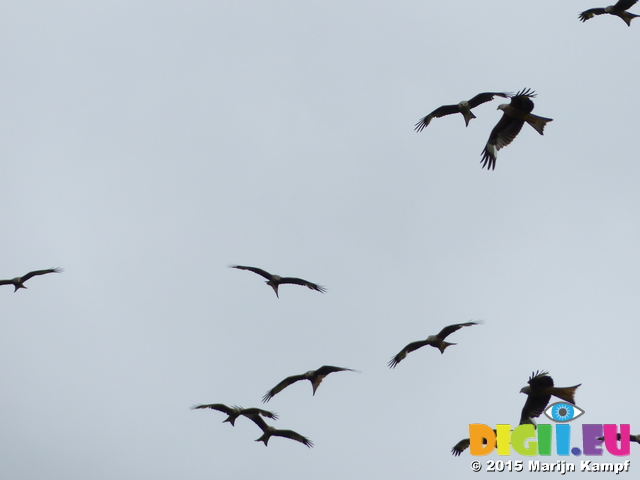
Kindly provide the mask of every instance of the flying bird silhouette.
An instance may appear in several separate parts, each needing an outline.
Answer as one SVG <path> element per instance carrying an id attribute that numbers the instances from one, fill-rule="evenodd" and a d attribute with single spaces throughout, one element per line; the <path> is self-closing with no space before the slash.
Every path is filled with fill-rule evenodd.
<path id="1" fill-rule="evenodd" d="M 278 419 L 278 415 L 272 412 L 271 412 L 257 408 L 247 408 L 247 409 L 237 406 L 230 407 L 223 404 L 204 404 L 191 407 L 191 409 L 211 409 L 221 411 L 229 416 L 222 423 L 230 422 L 233 427 L 236 419 L 240 416 L 259 415 L 276 420 Z"/>
<path id="2" fill-rule="evenodd" d="M 597 15 L 608 14 L 616 16 L 620 18 L 629 26 L 630 26 L 633 19 L 640 16 L 640 15 L 633 14 L 626 11 L 632 6 L 636 4 L 638 0 L 619 0 L 616 4 L 602 8 L 594 8 L 583 11 L 579 16 L 579 18 L 583 23 Z"/>
<path id="3" fill-rule="evenodd" d="M 59 273 L 63 271 L 61 268 L 51 268 L 51 269 L 32 271 L 26 274 L 21 277 L 17 277 L 9 280 L 0 280 L 0 285 L 6 285 L 10 284 L 14 286 L 14 294 L 18 289 L 22 288 L 26 289 L 27 288 L 23 283 L 35 276 L 47 274 L 52 273 Z"/>
<path id="4" fill-rule="evenodd" d="M 537 371 L 531 375 L 528 381 L 528 386 L 523 387 L 519 392 L 529 395 L 522 410 L 521 419 L 522 424 L 528 419 L 536 418 L 541 415 L 546 408 L 550 400 L 552 395 L 557 397 L 571 404 L 575 404 L 574 396 L 576 390 L 581 384 L 570 387 L 555 387 L 553 380 L 546 371 L 541 372 Z"/>
<path id="5" fill-rule="evenodd" d="M 269 401 L 272 397 L 290 385 L 301 380 L 309 380 L 312 385 L 314 395 L 319 385 L 328 374 L 336 372 L 347 371 L 357 371 L 352 369 L 325 365 L 316 370 L 312 370 L 300 375 L 294 375 L 286 378 L 270 390 L 263 396 L 262 401 L 265 403 Z"/>
<path id="6" fill-rule="evenodd" d="M 305 286 L 311 289 L 324 293 L 326 292 L 326 288 L 322 286 L 299 278 L 291 277 L 283 277 L 271 274 L 259 268 L 247 266 L 235 265 L 231 265 L 228 267 L 243 270 L 248 270 L 262 276 L 268 280 L 266 283 L 272 287 L 277 297 L 279 298 L 278 291 L 279 284 L 293 284 Z"/>
<path id="7" fill-rule="evenodd" d="M 503 111 L 503 115 L 491 132 L 488 140 L 482 154 L 482 168 L 494 169 L 498 151 L 512 142 L 518 134 L 525 122 L 532 126 L 542 136 L 545 125 L 553 119 L 538 116 L 531 113 L 534 107 L 534 102 L 530 99 L 536 97 L 535 92 L 529 89 L 523 89 L 512 97 L 509 104 L 501 104 L 497 108 Z"/>
<path id="8" fill-rule="evenodd" d="M 428 126 L 433 117 L 438 118 L 457 113 L 462 113 L 466 126 L 468 126 L 470 120 L 477 117 L 471 112 L 471 109 L 489 101 L 493 100 L 496 95 L 505 98 L 509 97 L 509 93 L 485 92 L 477 95 L 467 101 L 462 101 L 455 105 L 444 105 L 439 107 L 416 123 L 415 128 L 416 132 L 421 132 L 424 128 Z"/>
<path id="9" fill-rule="evenodd" d="M 307 438 L 294 431 L 277 429 L 271 426 L 267 425 L 265 421 L 259 415 L 248 415 L 249 420 L 250 419 L 260 427 L 263 432 L 263 435 L 254 441 L 260 441 L 264 442 L 265 446 L 268 446 L 268 442 L 271 436 L 278 436 L 288 438 L 299 442 L 310 448 L 313 447 L 313 442 Z"/>
<path id="10" fill-rule="evenodd" d="M 447 347 L 451 345 L 456 345 L 455 343 L 445 342 L 444 340 L 447 336 L 463 327 L 478 325 L 482 323 L 481 321 L 472 321 L 464 323 L 450 325 L 444 328 L 436 335 L 431 335 L 424 340 L 413 342 L 404 347 L 404 348 L 387 363 L 390 368 L 395 368 L 407 355 L 407 354 L 424 346 L 429 345 L 439 349 L 442 355 Z"/>

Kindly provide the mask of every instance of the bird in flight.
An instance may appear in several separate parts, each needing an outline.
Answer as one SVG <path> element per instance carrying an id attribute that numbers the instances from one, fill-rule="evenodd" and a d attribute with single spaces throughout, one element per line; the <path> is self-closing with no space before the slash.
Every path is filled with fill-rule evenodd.
<path id="1" fill-rule="evenodd" d="M 254 441 L 260 441 L 264 442 L 265 446 L 268 446 L 268 442 L 271 436 L 278 436 L 288 438 L 299 442 L 310 448 L 313 447 L 313 442 L 307 438 L 294 431 L 277 429 L 275 427 L 267 425 L 265 421 L 258 415 L 248 415 L 249 420 L 250 419 L 260 427 L 263 432 L 263 435 Z"/>
<path id="2" fill-rule="evenodd" d="M 447 336 L 463 327 L 466 327 L 480 324 L 483 322 L 477 321 L 471 321 L 469 322 L 450 325 L 444 328 L 436 335 L 431 335 L 424 340 L 413 342 L 404 347 L 404 348 L 387 363 L 390 368 L 395 368 L 407 355 L 407 354 L 424 346 L 429 345 L 439 349 L 443 353 L 448 346 L 457 344 L 444 341 Z"/>
<path id="3" fill-rule="evenodd" d="M 290 385 L 301 380 L 309 380 L 312 385 L 314 395 L 319 385 L 328 374 L 336 372 L 347 371 L 357 371 L 352 369 L 325 365 L 316 370 L 312 370 L 300 375 L 294 375 L 286 378 L 270 390 L 263 396 L 262 401 L 265 403 L 269 401 L 272 397 Z"/>
<path id="4" fill-rule="evenodd" d="M 557 397 L 571 404 L 575 404 L 574 396 L 577 389 L 581 384 L 570 387 L 555 387 L 553 380 L 546 371 L 541 372 L 537 371 L 531 375 L 528 381 L 528 386 L 523 387 L 519 392 L 529 395 L 522 410 L 520 423 L 524 423 L 528 419 L 532 419 L 541 415 L 546 408 L 550 400 L 552 395 Z"/>
<path id="5" fill-rule="evenodd" d="M 579 18 L 583 23 L 597 15 L 608 14 L 620 17 L 629 27 L 633 19 L 640 16 L 640 15 L 633 14 L 626 11 L 631 7 L 636 4 L 638 0 L 619 0 L 616 4 L 602 8 L 594 8 L 583 11 L 579 16 Z"/>
<path id="6" fill-rule="evenodd" d="M 291 277 L 283 277 L 271 274 L 259 268 L 247 266 L 235 265 L 231 265 L 230 268 L 232 268 L 251 271 L 267 279 L 266 283 L 272 287 L 277 297 L 279 298 L 278 291 L 279 284 L 293 284 L 305 286 L 311 289 L 324 293 L 326 292 L 326 288 L 322 286 L 299 278 Z"/>
<path id="7" fill-rule="evenodd" d="M 10 284 L 14 286 L 14 294 L 18 289 L 22 288 L 26 289 L 27 288 L 23 283 L 35 276 L 47 274 L 52 273 L 59 273 L 63 271 L 61 268 L 52 268 L 50 269 L 32 271 L 20 277 L 18 277 L 8 280 L 0 280 L 0 285 L 6 285 Z"/>
<path id="8" fill-rule="evenodd" d="M 529 89 L 524 89 L 511 97 L 510 104 L 501 104 L 497 108 L 503 111 L 503 115 L 491 132 L 488 140 L 482 154 L 482 169 L 486 167 L 491 170 L 495 169 L 495 165 L 498 151 L 512 142 L 518 134 L 525 122 L 532 126 L 542 136 L 545 125 L 553 119 L 538 116 L 531 113 L 534 107 L 534 102 L 530 99 L 536 97 L 535 92 Z"/>
<path id="9" fill-rule="evenodd" d="M 446 105 L 439 107 L 416 123 L 415 128 L 416 132 L 421 132 L 424 128 L 428 126 L 432 118 L 437 118 L 456 113 L 462 113 L 466 126 L 468 126 L 470 120 L 477 117 L 471 112 L 471 109 L 490 101 L 496 96 L 507 98 L 509 97 L 509 93 L 486 92 L 477 95 L 467 101 L 462 101 L 455 105 Z"/>
<path id="10" fill-rule="evenodd" d="M 222 423 L 230 422 L 233 427 L 236 419 L 241 415 L 245 416 L 254 415 L 259 415 L 276 420 L 278 419 L 278 415 L 272 412 L 271 412 L 257 408 L 247 408 L 247 409 L 237 406 L 230 407 L 223 404 L 204 404 L 191 407 L 193 409 L 211 409 L 223 412 L 229 416 Z"/>

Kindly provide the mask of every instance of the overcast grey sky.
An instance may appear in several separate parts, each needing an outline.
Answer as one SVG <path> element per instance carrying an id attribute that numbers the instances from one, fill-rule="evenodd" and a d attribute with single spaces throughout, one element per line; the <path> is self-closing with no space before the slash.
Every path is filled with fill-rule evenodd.
<path id="1" fill-rule="evenodd" d="M 640 225 L 637 96 L 640 19 L 629 28 L 618 17 L 600 16 L 581 24 L 576 16 L 599 2 L 427 1 L 379 2 L 23 1 L 0 5 L 2 166 L 0 189 L 3 256 L 0 279 L 60 265 L 65 273 L 31 279 L 23 291 L 1 286 L 0 359 L 0 478 L 86 480 L 253 478 L 486 478 L 490 473 L 472 474 L 468 452 L 453 458 L 449 449 L 467 434 L 468 423 L 517 423 L 526 397 L 519 392 L 532 370 L 548 369 L 558 385 L 582 384 L 575 399 L 586 414 L 575 423 L 628 423 L 639 434 L 637 360 L 640 307 Z M 481 169 L 481 151 L 502 113 L 496 109 L 504 98 L 478 107 L 468 129 L 460 115 L 436 119 L 419 135 L 413 124 L 435 108 L 487 91 L 514 92 L 527 87 L 537 91 L 534 113 L 553 118 L 542 137 L 526 124 L 513 143 L 499 152 L 495 172 Z M 276 437 L 263 447 L 258 427 L 243 417 L 232 428 L 218 411 L 190 411 L 196 403 L 221 403 L 260 407 L 262 395 L 282 379 L 327 364 L 361 370 L 329 375 L 313 397 L 308 382 L 291 385 L 266 405 L 281 416 L 274 426 L 298 431 L 316 443 L 314 449 Z M 412 353 L 393 371 L 386 362 L 408 343 L 470 319 L 484 319 L 484 325 L 457 331 L 444 356 L 429 346 Z M 326 295 L 296 286 L 281 286 L 279 300 L 258 275 L 226 268 L 236 262 L 326 285 Z M 632 471 L 639 447 L 633 444 Z"/>

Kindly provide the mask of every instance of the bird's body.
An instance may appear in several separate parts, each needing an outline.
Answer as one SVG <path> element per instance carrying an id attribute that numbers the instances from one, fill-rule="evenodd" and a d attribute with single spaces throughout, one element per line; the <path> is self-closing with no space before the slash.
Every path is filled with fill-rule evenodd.
<path id="1" fill-rule="evenodd" d="M 50 273 L 59 273 L 63 271 L 62 269 L 58 268 L 53 268 L 49 269 L 32 271 L 20 277 L 16 277 L 12 279 L 8 280 L 0 280 L 0 285 L 5 285 L 10 284 L 14 286 L 14 293 L 18 291 L 18 289 L 24 289 L 28 288 L 24 285 L 24 281 L 25 282 L 34 276 L 42 275 Z"/>
<path id="2" fill-rule="evenodd" d="M 325 365 L 316 370 L 312 370 L 300 375 L 294 375 L 286 378 L 266 393 L 263 397 L 262 401 L 265 403 L 269 401 L 272 397 L 288 386 L 300 380 L 309 380 L 312 385 L 314 395 L 319 385 L 328 374 L 343 371 L 356 371 L 352 369 L 332 366 Z"/>
<path id="3" fill-rule="evenodd" d="M 571 404 L 575 404 L 575 391 L 581 384 L 570 387 L 555 387 L 553 379 L 549 376 L 548 372 L 538 372 L 540 371 L 531 374 L 528 382 L 528 386 L 523 387 L 520 392 L 529 395 L 522 410 L 521 419 L 520 423 L 526 423 L 527 419 L 532 419 L 541 415 L 547 406 L 552 396 L 555 396 Z"/>
<path id="4" fill-rule="evenodd" d="M 263 432 L 263 435 L 254 441 L 260 441 L 264 442 L 265 446 L 268 446 L 269 439 L 273 436 L 278 436 L 288 438 L 299 442 L 310 448 L 313 447 L 313 442 L 307 438 L 292 430 L 283 430 L 267 425 L 265 421 L 258 415 L 248 415 L 249 420 L 250 419 L 260 427 Z"/>
<path id="5" fill-rule="evenodd" d="M 597 15 L 608 14 L 619 17 L 629 26 L 631 26 L 631 21 L 635 18 L 640 16 L 626 11 L 631 7 L 636 4 L 638 0 L 619 0 L 616 4 L 601 8 L 594 8 L 583 11 L 579 16 L 579 18 L 583 23 Z"/>
<path id="6" fill-rule="evenodd" d="M 451 343 L 444 340 L 447 336 L 463 327 L 481 324 L 481 322 L 473 321 L 463 323 L 450 325 L 444 328 L 436 335 L 429 336 L 424 340 L 413 342 L 404 347 L 401 351 L 388 362 L 388 366 L 391 368 L 395 368 L 397 364 L 405 358 L 407 354 L 424 346 L 429 345 L 439 349 L 442 355 L 447 347 L 451 345 L 455 345 L 455 343 Z"/>
<path id="7" fill-rule="evenodd" d="M 204 404 L 192 407 L 192 409 L 213 409 L 227 414 L 229 416 L 222 423 L 229 422 L 233 427 L 235 422 L 235 421 L 239 416 L 260 415 L 276 420 L 278 419 L 278 414 L 257 408 L 247 408 L 247 409 L 237 406 L 230 407 L 223 404 Z"/>
<path id="8" fill-rule="evenodd" d="M 295 277 L 282 277 L 278 275 L 274 275 L 262 269 L 254 267 L 237 265 L 231 265 L 230 268 L 232 268 L 251 271 L 267 279 L 266 283 L 272 287 L 277 297 L 279 298 L 278 289 L 279 285 L 284 284 L 294 284 L 304 286 L 322 293 L 326 293 L 326 288 L 320 285 Z"/>
<path id="9" fill-rule="evenodd" d="M 483 168 L 486 167 L 491 170 L 495 169 L 495 165 L 498 151 L 512 142 L 521 130 L 524 123 L 528 123 L 542 136 L 545 125 L 553 119 L 538 116 L 531 113 L 534 107 L 534 102 L 530 99 L 537 95 L 529 89 L 524 89 L 512 97 L 510 104 L 502 104 L 497 107 L 504 112 L 503 115 L 491 132 L 486 145 L 482 153 Z"/>
<path id="10" fill-rule="evenodd" d="M 455 105 L 444 105 L 439 107 L 423 118 L 415 125 L 415 131 L 420 132 L 429 125 L 432 118 L 439 118 L 450 114 L 461 113 L 465 121 L 465 125 L 468 126 L 470 120 L 477 117 L 470 110 L 481 104 L 491 101 L 496 95 L 507 99 L 510 95 L 506 93 L 491 92 L 487 92 L 479 94 L 467 101 L 462 101 Z"/>

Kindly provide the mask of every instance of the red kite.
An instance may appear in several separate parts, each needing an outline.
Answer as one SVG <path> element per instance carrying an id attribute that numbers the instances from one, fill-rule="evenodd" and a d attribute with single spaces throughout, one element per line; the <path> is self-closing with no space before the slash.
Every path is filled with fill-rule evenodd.
<path id="1" fill-rule="evenodd" d="M 444 328 L 436 335 L 431 335 L 424 340 L 413 342 L 404 347 L 399 353 L 388 362 L 388 366 L 391 368 L 395 368 L 397 364 L 405 358 L 407 354 L 424 346 L 429 345 L 438 348 L 442 354 L 447 347 L 451 345 L 457 345 L 454 343 L 445 342 L 444 340 L 447 336 L 463 327 L 471 326 L 480 324 L 482 322 L 471 321 L 465 323 L 450 325 Z"/>
<path id="2" fill-rule="evenodd" d="M 486 145 L 482 153 L 483 168 L 494 169 L 497 156 L 497 151 L 508 145 L 513 141 L 520 131 L 525 122 L 532 126 L 542 136 L 546 124 L 553 119 L 537 116 L 531 113 L 535 105 L 530 98 L 536 97 L 535 92 L 529 89 L 524 89 L 512 97 L 510 104 L 501 104 L 497 108 L 504 111 L 503 115 L 491 132 Z"/>
<path id="3" fill-rule="evenodd" d="M 581 384 L 570 387 L 555 387 L 553 380 L 546 371 L 540 372 L 539 371 L 532 374 L 528 381 L 529 385 L 522 388 L 520 392 L 529 395 L 522 410 L 521 419 L 520 423 L 524 423 L 528 419 L 536 418 L 541 415 L 546 408 L 550 400 L 552 395 L 557 397 L 571 404 L 575 404 L 574 396 L 576 390 Z"/>
<path id="4" fill-rule="evenodd" d="M 496 96 L 508 98 L 509 94 L 505 93 L 487 92 L 485 93 L 481 93 L 467 101 L 462 101 L 456 105 L 446 105 L 439 107 L 416 123 L 415 128 L 416 132 L 421 132 L 424 128 L 428 126 L 432 118 L 437 118 L 456 113 L 462 113 L 466 126 L 468 126 L 470 120 L 477 117 L 471 112 L 471 109 L 490 101 Z"/>
<path id="5" fill-rule="evenodd" d="M 273 275 L 259 268 L 247 266 L 235 265 L 231 265 L 230 268 L 232 268 L 251 271 L 262 276 L 268 280 L 266 283 L 272 287 L 277 297 L 279 298 L 278 291 L 278 286 L 282 284 L 293 284 L 305 286 L 311 289 L 325 294 L 327 288 L 302 279 L 293 277 L 282 277 L 277 275 Z"/>
<path id="6" fill-rule="evenodd" d="M 272 419 L 277 420 L 278 416 L 277 414 L 257 408 L 249 408 L 245 409 L 238 406 L 229 407 L 223 404 L 205 404 L 192 407 L 192 409 L 203 409 L 207 408 L 223 412 L 228 415 L 227 419 L 222 422 L 230 422 L 233 427 L 236 419 L 241 415 L 247 416 L 252 415 L 261 415 Z"/>
<path id="7" fill-rule="evenodd" d="M 42 275 L 52 273 L 59 273 L 63 271 L 62 269 L 58 268 L 51 268 L 51 269 L 32 271 L 28 273 L 21 277 L 17 277 L 10 280 L 0 280 L 0 285 L 4 285 L 11 284 L 14 286 L 14 294 L 18 289 L 22 288 L 26 289 L 27 287 L 22 284 L 34 276 Z"/>
<path id="8" fill-rule="evenodd" d="M 260 427 L 263 432 L 263 435 L 254 441 L 260 441 L 264 442 L 265 446 L 268 446 L 268 442 L 271 436 L 278 436 L 292 439 L 301 443 L 310 448 L 313 447 L 313 442 L 307 438 L 292 430 L 280 430 L 266 424 L 266 422 L 258 415 L 248 415 L 249 420 L 250 419 Z"/>
<path id="9" fill-rule="evenodd" d="M 314 371 L 312 370 L 300 375 L 296 375 L 288 377 L 282 381 L 264 395 L 262 401 L 265 403 L 269 401 L 272 397 L 288 386 L 300 380 L 309 380 L 312 385 L 314 395 L 319 385 L 327 375 L 334 372 L 347 371 L 357 371 L 352 369 L 325 365 Z"/>
<path id="10" fill-rule="evenodd" d="M 616 4 L 602 8 L 594 8 L 586 10 L 579 15 L 579 19 L 583 22 L 597 15 L 608 14 L 620 17 L 629 27 L 633 18 L 639 17 L 640 15 L 633 14 L 626 11 L 632 6 L 636 4 L 638 0 L 619 0 Z"/>

